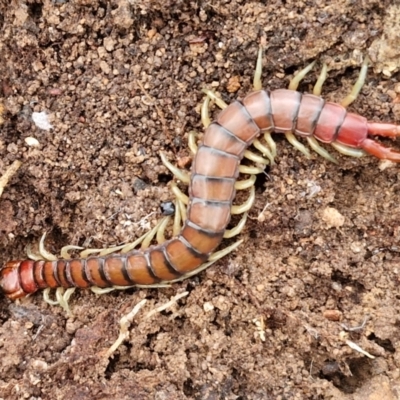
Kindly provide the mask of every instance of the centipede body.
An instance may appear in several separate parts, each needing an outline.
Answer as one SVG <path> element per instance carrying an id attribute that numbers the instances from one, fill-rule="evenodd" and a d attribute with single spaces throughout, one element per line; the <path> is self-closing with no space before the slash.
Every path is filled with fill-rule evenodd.
<path id="1" fill-rule="evenodd" d="M 262 132 L 288 133 L 292 132 L 299 136 L 316 139 L 324 143 L 334 143 L 352 148 L 359 148 L 379 158 L 386 158 L 400 163 L 400 153 L 386 147 L 370 138 L 371 134 L 390 137 L 398 137 L 400 130 L 398 126 L 390 124 L 369 123 L 366 118 L 349 112 L 341 105 L 327 102 L 318 96 L 285 89 L 270 91 L 260 90 L 250 93 L 242 101 L 236 100 L 221 112 L 215 121 L 209 125 L 205 132 L 203 141 L 195 156 L 191 172 L 187 218 L 179 235 L 159 245 L 152 246 L 143 251 L 133 250 L 128 253 L 68 260 L 44 261 L 23 260 L 7 262 L 0 272 L 0 285 L 3 292 L 12 300 L 45 288 L 71 287 L 86 288 L 93 286 L 103 288 L 117 286 L 151 285 L 160 282 L 168 282 L 194 271 L 205 262 L 220 244 L 231 217 L 231 209 L 235 194 L 235 183 L 239 173 L 239 166 L 245 151 Z"/>

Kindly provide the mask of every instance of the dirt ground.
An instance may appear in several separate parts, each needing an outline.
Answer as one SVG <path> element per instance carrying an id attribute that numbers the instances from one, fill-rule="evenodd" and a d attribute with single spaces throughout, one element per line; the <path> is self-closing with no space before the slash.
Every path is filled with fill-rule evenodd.
<path id="1" fill-rule="evenodd" d="M 0 297 L 0 398 L 5 399 L 400 399 L 400 203 L 400 167 L 368 157 L 356 159 L 335 154 L 340 164 L 332 164 L 314 153 L 309 160 L 277 134 L 278 159 L 257 182 L 256 200 L 237 250 L 197 276 L 167 288 L 118 291 L 99 296 L 85 290 L 77 291 L 70 300 L 71 317 L 62 308 L 46 304 L 39 293 L 15 303 Z M 187 134 L 192 129 L 203 132 L 199 114 L 203 87 L 216 89 L 227 103 L 250 92 L 259 41 L 265 39 L 263 85 L 271 90 L 286 87 L 292 74 L 315 59 L 319 62 L 299 88 L 309 93 L 324 61 L 331 70 L 323 91 L 325 99 L 340 101 L 357 78 L 362 58 L 368 54 L 372 60 L 367 82 L 351 110 L 375 121 L 400 122 L 400 91 L 398 70 L 400 63 L 400 7 L 390 0 L 313 0 L 230 1 L 92 0 L 0 0 L 0 103 L 3 108 L 0 130 L 0 177 L 15 160 L 23 162 L 0 198 L 0 263 L 26 256 L 26 246 L 36 244 L 47 231 L 46 247 L 56 255 L 67 243 L 92 248 L 131 242 L 160 220 L 159 202 L 173 199 L 168 183 L 173 177 L 159 159 L 162 150 L 173 163 L 185 165 L 188 157 Z M 118 337 L 121 318 L 143 299 L 148 299 L 128 327 L 128 336 L 112 354 L 106 352 Z M 39 129 L 32 119 L 33 112 L 46 112 L 53 129 Z M 170 307 L 149 317 L 148 313 L 184 292 L 189 292 Z M 400 149 L 400 141 L 387 143 Z"/>

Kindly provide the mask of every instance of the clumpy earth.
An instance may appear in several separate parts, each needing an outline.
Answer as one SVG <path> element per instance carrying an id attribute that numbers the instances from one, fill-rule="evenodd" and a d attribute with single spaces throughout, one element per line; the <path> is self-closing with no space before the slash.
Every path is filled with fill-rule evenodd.
<path id="1" fill-rule="evenodd" d="M 398 399 L 400 395 L 400 204 L 400 166 L 367 157 L 358 159 L 337 155 L 337 166 L 314 154 L 309 160 L 277 134 L 278 158 L 256 182 L 256 200 L 243 233 L 241 247 L 198 275 L 167 288 L 118 291 L 99 296 L 80 289 L 70 299 L 71 314 L 44 302 L 40 293 L 15 303 L 0 297 L 0 399 Z M 286 87 L 292 74 L 314 60 L 318 63 L 300 86 L 301 91 L 310 92 L 323 62 L 327 62 L 330 72 L 323 93 L 330 101 L 340 101 L 350 90 L 365 55 L 372 60 L 367 82 L 350 109 L 372 120 L 400 123 L 399 48 L 400 7 L 389 0 L 337 1 L 170 1 L 25 0 L 0 3 L 0 177 L 16 159 L 23 163 L 0 197 L 0 263 L 26 256 L 26 245 L 35 246 L 46 231 L 46 248 L 57 255 L 66 244 L 95 248 L 130 242 L 150 229 L 160 218 L 159 203 L 173 199 L 168 183 L 173 177 L 160 161 L 160 151 L 181 167 L 191 166 L 186 134 L 192 130 L 203 131 L 199 114 L 204 86 L 217 91 L 227 103 L 250 92 L 259 41 L 265 42 L 263 85 L 271 90 Z M 144 298 L 148 301 L 127 323 L 123 340 L 112 352 L 108 351 L 119 335 L 120 321 Z M 31 115 L 44 112 L 53 128 L 46 130 L 38 128 Z M 162 311 L 157 310 L 179 294 L 183 296 Z M 400 148 L 399 141 L 385 143 Z"/>

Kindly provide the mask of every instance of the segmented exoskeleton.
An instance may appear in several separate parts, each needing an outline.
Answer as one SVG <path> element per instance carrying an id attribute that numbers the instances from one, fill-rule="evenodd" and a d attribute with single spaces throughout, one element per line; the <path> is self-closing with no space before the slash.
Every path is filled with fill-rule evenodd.
<path id="1" fill-rule="evenodd" d="M 85 288 L 96 286 L 100 288 L 151 285 L 173 281 L 185 277 L 220 258 L 236 247 L 237 243 L 222 252 L 214 253 L 224 237 L 235 235 L 241 231 L 244 222 L 227 234 L 226 229 L 232 213 L 243 213 L 249 209 L 254 199 L 254 178 L 237 183 L 239 172 L 254 174 L 263 170 L 240 166 L 243 156 L 265 165 L 269 161 L 248 151 L 248 147 L 252 144 L 271 161 L 275 156 L 275 145 L 269 133 L 284 133 L 290 142 L 308 156 L 308 151 L 293 135 L 305 137 L 314 150 L 331 161 L 336 161 L 317 141 L 331 144 L 342 153 L 357 156 L 367 153 L 379 158 L 400 162 L 400 152 L 390 149 L 370 138 L 370 134 L 394 138 L 400 136 L 400 126 L 369 122 L 364 117 L 348 112 L 345 107 L 355 99 L 364 82 L 367 66 L 367 60 L 363 65 L 361 74 L 351 93 L 341 105 L 324 101 L 319 95 L 326 72 L 325 66 L 314 89 L 314 94 L 302 94 L 296 91 L 299 82 L 312 66 L 307 67 L 292 80 L 289 89 L 282 89 L 269 92 L 261 89 L 261 54 L 260 50 L 255 77 L 255 91 L 228 106 L 211 91 L 204 90 L 208 97 L 203 107 L 202 120 L 207 127 L 200 147 L 196 150 L 192 134 L 191 147 L 195 155 L 190 177 L 174 167 L 162 156 L 164 164 L 183 181 L 189 182 L 189 198 L 173 187 L 179 201 L 187 204 L 187 216 L 180 231 L 172 239 L 164 241 L 163 234 L 164 226 L 158 226 L 156 230 L 162 233 L 158 240 L 159 244 L 140 250 L 135 249 L 137 243 L 111 249 L 92 257 L 86 253 L 78 259 L 27 260 L 6 262 L 0 273 L 0 285 L 3 292 L 12 300 L 46 288 Z M 236 190 L 250 187 L 252 191 L 249 201 L 242 207 L 233 205 Z M 208 115 L 208 104 L 212 98 L 223 110 L 211 124 Z M 267 145 L 261 143 L 259 139 L 263 133 Z M 111 252 L 122 251 L 117 254 Z"/>

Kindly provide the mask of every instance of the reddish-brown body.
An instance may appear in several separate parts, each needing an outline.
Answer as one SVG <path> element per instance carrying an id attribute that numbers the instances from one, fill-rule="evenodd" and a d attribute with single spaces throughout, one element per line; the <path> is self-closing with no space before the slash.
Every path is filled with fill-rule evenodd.
<path id="1" fill-rule="evenodd" d="M 369 134 L 393 137 L 400 135 L 399 126 L 388 124 L 370 123 L 363 117 L 347 112 L 345 108 L 337 104 L 324 102 L 320 97 L 291 90 L 277 90 L 270 93 L 263 91 L 253 92 L 242 100 L 231 103 L 206 130 L 203 143 L 199 148 L 193 163 L 189 193 L 188 217 L 179 235 L 161 245 L 153 246 L 144 251 L 132 251 L 126 254 L 114 254 L 102 257 L 91 257 L 84 259 L 49 261 L 10 261 L 0 270 L 0 285 L 4 294 L 13 299 L 25 296 L 42 288 L 73 287 L 86 288 L 92 286 L 100 287 L 146 285 L 173 280 L 194 270 L 204 263 L 221 242 L 225 230 L 230 220 L 230 212 L 235 193 L 234 184 L 239 172 L 239 165 L 245 151 L 262 131 L 268 131 L 280 133 L 291 132 L 304 137 L 312 136 L 324 143 L 336 142 L 351 147 L 360 148 L 378 157 L 400 162 L 400 153 L 385 147 L 369 138 Z"/>

